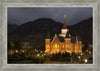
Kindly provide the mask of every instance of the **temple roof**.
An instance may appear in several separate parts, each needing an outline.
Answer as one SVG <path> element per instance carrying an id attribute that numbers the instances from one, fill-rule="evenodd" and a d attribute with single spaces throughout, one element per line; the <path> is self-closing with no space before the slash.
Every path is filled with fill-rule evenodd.
<path id="1" fill-rule="evenodd" d="M 66 34 L 66 37 L 64 38 L 71 38 L 69 30 Z"/>
<path id="2" fill-rule="evenodd" d="M 77 36 L 72 36 L 71 38 L 71 42 L 74 43 L 76 43 L 76 39 L 77 37 L 78 41 L 81 41 L 81 38 L 79 36 L 75 37 Z"/>
<path id="3" fill-rule="evenodd" d="M 58 35 L 57 36 L 57 37 L 60 42 L 64 42 L 64 37 L 62 37 Z M 52 41 L 54 36 L 52 38 L 51 36 L 51 41 Z"/>
<path id="4" fill-rule="evenodd" d="M 76 43 L 76 36 L 70 36 L 72 37 L 67 36 L 69 37 L 65 36 L 68 38 L 71 38 L 71 43 Z M 57 38 L 58 38 L 60 42 L 64 42 L 64 40 L 65 38 L 58 35 L 57 34 Z M 78 37 L 78 41 L 81 41 L 80 37 Z M 53 38 L 53 36 L 51 39 L 52 42 Z"/>
<path id="5" fill-rule="evenodd" d="M 76 43 L 76 37 L 74 36 L 72 37 L 71 38 L 71 43 Z"/>
<path id="6" fill-rule="evenodd" d="M 57 36 L 60 42 L 64 42 L 64 37 L 58 36 Z"/>

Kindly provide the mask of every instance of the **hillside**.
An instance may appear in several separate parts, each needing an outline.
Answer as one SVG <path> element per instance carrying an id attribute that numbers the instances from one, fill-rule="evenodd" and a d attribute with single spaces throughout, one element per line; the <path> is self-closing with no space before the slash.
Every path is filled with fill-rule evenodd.
<path id="1" fill-rule="evenodd" d="M 10 24 L 6 25 L 8 26 L 7 30 L 8 28 L 8 34 L 10 34 L 15 31 L 15 29 L 19 26 L 16 24 Z"/>
<path id="2" fill-rule="evenodd" d="M 28 22 L 24 24 L 23 24 L 16 28 L 17 29 L 13 31 L 9 36 L 10 40 L 13 41 L 17 40 L 24 41 L 29 41 L 35 43 L 32 45 L 36 46 L 34 45 L 42 45 L 40 44 L 44 43 L 46 37 L 48 32 L 49 32 L 51 37 L 53 37 L 54 34 L 59 34 L 63 25 L 63 23 L 60 23 L 48 18 L 41 18 L 39 19 L 38 19 L 34 21 Z M 86 42 L 90 44 L 92 44 L 92 18 L 89 18 L 89 19 L 82 21 L 77 24 L 70 26 L 67 27 L 69 28 L 72 35 L 72 36 L 76 35 L 80 36 L 80 39 L 81 37 L 83 43 Z"/>
<path id="3" fill-rule="evenodd" d="M 92 26 L 93 28 L 92 23 L 92 19 L 93 21 L 92 17 L 86 20 L 84 20 L 80 22 L 77 24 L 70 26 L 70 30 L 72 35 L 77 35 L 81 37 L 82 42 L 86 42 L 87 43 L 92 44 L 92 37 L 93 37 L 92 33 L 93 35 L 92 28 L 93 30 Z"/>

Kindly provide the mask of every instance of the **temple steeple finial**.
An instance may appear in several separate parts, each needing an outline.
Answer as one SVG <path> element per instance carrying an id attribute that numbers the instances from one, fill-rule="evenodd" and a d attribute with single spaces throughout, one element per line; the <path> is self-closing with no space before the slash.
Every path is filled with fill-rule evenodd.
<path id="1" fill-rule="evenodd" d="M 67 29 L 66 20 L 66 15 L 64 13 L 64 20 L 63 29 Z"/>

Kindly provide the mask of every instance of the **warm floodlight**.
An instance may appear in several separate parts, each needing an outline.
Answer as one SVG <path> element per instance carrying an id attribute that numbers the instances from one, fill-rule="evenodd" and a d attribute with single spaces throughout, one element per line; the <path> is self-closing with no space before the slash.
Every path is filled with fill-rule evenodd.
<path id="1" fill-rule="evenodd" d="M 80 58 L 80 56 L 77 57 Z"/>
<path id="2" fill-rule="evenodd" d="M 85 59 L 85 63 L 89 62 L 87 61 L 89 60 Z"/>

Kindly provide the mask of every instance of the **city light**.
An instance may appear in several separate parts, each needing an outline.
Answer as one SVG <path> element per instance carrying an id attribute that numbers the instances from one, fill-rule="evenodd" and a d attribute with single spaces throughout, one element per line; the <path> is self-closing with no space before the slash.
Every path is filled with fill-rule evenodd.
<path id="1" fill-rule="evenodd" d="M 83 55 L 83 53 L 80 54 Z"/>
<path id="2" fill-rule="evenodd" d="M 16 53 L 18 53 L 18 50 L 16 50 Z"/>
<path id="3" fill-rule="evenodd" d="M 37 56 L 40 56 L 40 54 L 37 54 Z"/>
<path id="4" fill-rule="evenodd" d="M 86 50 L 87 52 L 89 51 L 87 50 Z"/>
<path id="5" fill-rule="evenodd" d="M 44 56 L 46 55 L 45 53 Z"/>
<path id="6" fill-rule="evenodd" d="M 77 57 L 80 58 L 80 56 Z"/>
<path id="7" fill-rule="evenodd" d="M 89 60 L 85 59 L 85 63 L 89 62 L 87 61 Z"/>
<path id="8" fill-rule="evenodd" d="M 90 54 L 91 54 L 90 50 L 89 53 Z"/>
<path id="9" fill-rule="evenodd" d="M 21 51 L 24 53 L 24 50 Z"/>
<path id="10" fill-rule="evenodd" d="M 35 50 L 36 52 L 36 49 Z"/>
<path id="11" fill-rule="evenodd" d="M 43 51 L 39 52 L 42 53 L 42 52 Z"/>

